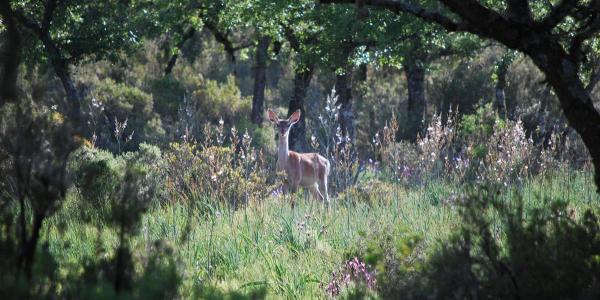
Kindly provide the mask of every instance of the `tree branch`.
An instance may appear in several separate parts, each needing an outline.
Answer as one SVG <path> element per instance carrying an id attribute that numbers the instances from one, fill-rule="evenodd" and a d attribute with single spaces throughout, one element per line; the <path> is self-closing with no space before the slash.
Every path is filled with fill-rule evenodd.
<path id="1" fill-rule="evenodd" d="M 215 39 L 224 46 L 224 49 L 230 58 L 233 63 L 235 60 L 235 51 L 251 47 L 255 45 L 255 42 L 249 42 L 251 41 L 244 42 L 239 45 L 235 46 L 233 42 L 228 38 L 229 32 L 223 32 L 219 29 L 215 23 L 208 21 L 204 22 L 206 28 L 214 35 Z"/>
<path id="2" fill-rule="evenodd" d="M 424 20 L 436 23 L 443 27 L 449 31 L 465 31 L 468 26 L 466 23 L 460 22 L 456 22 L 450 18 L 440 13 L 427 10 L 421 6 L 403 1 L 383 0 L 365 0 L 364 5 L 387 9 L 396 13 L 402 12 L 411 14 Z M 320 0 L 321 3 L 341 3 L 354 4 L 356 0 Z"/>
<path id="3" fill-rule="evenodd" d="M 578 0 L 562 0 L 560 3 L 553 7 L 551 11 L 546 18 L 539 23 L 538 22 L 539 26 L 545 29 L 550 30 L 552 29 L 564 20 L 565 17 L 571 13 L 578 4 Z"/>
<path id="4" fill-rule="evenodd" d="M 507 10 L 509 18 L 517 22 L 524 24 L 531 24 L 533 21 L 529 4 L 527 0 L 507 0 L 508 8 Z"/>
<path id="5" fill-rule="evenodd" d="M 584 42 L 600 31 L 600 13 L 595 13 L 591 18 L 589 22 L 578 31 L 573 38 L 569 50 L 569 54 L 575 62 L 581 62 L 582 56 L 582 47 Z"/>
<path id="6" fill-rule="evenodd" d="M 44 11 L 42 21 L 40 27 L 42 34 L 46 34 L 48 32 L 50 24 L 52 20 L 54 11 L 56 8 L 57 4 L 57 0 L 47 0 L 44 5 Z"/>
<path id="7" fill-rule="evenodd" d="M 501 15 L 497 12 L 484 6 L 477 1 L 471 0 L 438 0 L 441 2 L 453 12 L 460 16 L 465 21 L 471 24 L 477 24 L 479 30 L 473 30 L 475 31 L 482 32 L 481 27 L 485 27 L 485 25 L 495 23 L 500 23 L 506 27 L 511 25 L 506 18 Z"/>
<path id="8" fill-rule="evenodd" d="M 588 83 L 586 87 L 585 88 L 586 92 L 590 93 L 594 90 L 595 86 L 600 82 L 600 65 L 598 65 L 594 70 L 591 75 Z"/>
<path id="9" fill-rule="evenodd" d="M 188 40 L 193 37 L 196 31 L 196 30 L 192 25 L 184 34 L 181 38 L 181 40 L 176 44 L 177 52 L 172 55 L 168 62 L 167 66 L 164 71 L 164 75 L 166 75 L 170 74 L 178 58 L 179 54 L 179 52 L 187 40 Z"/>
<path id="10" fill-rule="evenodd" d="M 21 9 L 18 9 L 14 11 L 15 16 L 19 23 L 20 23 L 25 27 L 29 29 L 37 35 L 41 37 L 42 33 L 41 28 L 39 24 L 33 20 L 28 18 Z"/>
<path id="11" fill-rule="evenodd" d="M 217 27 L 217 25 L 212 22 L 208 21 L 205 21 L 204 24 L 207 29 L 212 33 L 216 41 L 217 41 L 223 45 L 225 51 L 229 56 L 231 60 L 231 61 L 235 61 L 234 50 L 235 52 L 234 47 L 232 42 L 230 41 L 228 37 L 228 33 L 221 32 Z"/>
<path id="12" fill-rule="evenodd" d="M 280 24 L 284 30 L 284 34 L 286 38 L 290 44 L 291 47 L 294 51 L 299 52 L 300 48 L 300 42 L 298 38 L 297 38 L 292 29 L 288 26 L 284 24 Z"/>

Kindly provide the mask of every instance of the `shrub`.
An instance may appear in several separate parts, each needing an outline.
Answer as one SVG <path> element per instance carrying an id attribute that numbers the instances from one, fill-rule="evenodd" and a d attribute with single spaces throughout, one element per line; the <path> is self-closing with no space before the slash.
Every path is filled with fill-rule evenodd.
<path id="1" fill-rule="evenodd" d="M 180 143 L 172 143 L 165 156 L 166 167 L 164 176 L 167 181 L 167 190 L 172 201 L 178 201 L 182 200 L 195 205 L 203 206 L 202 211 L 210 212 L 225 204 L 235 207 L 253 201 L 257 201 L 268 195 L 273 188 L 271 184 L 272 180 L 268 175 L 268 169 L 261 152 L 252 147 L 252 138 L 246 133 L 240 135 L 233 127 L 230 133 L 229 146 L 224 146 L 225 138 L 222 125 L 216 129 L 214 140 L 209 126 L 205 127 L 206 139 L 203 144 L 198 144 L 193 140 L 185 140 Z"/>
<path id="2" fill-rule="evenodd" d="M 236 83 L 235 77 L 228 75 L 226 83 L 221 84 L 216 81 L 208 79 L 201 80 L 201 85 L 191 93 L 189 101 L 195 116 L 195 121 L 197 125 L 208 121 L 215 124 L 221 119 L 228 125 L 237 125 L 240 121 L 240 116 L 250 116 L 251 108 L 251 100 L 247 97 L 243 97 Z"/>
<path id="3" fill-rule="evenodd" d="M 77 211 L 80 216 L 85 220 L 90 221 L 95 217 L 88 214 L 97 213 L 101 214 L 107 210 L 110 202 L 113 198 L 120 184 L 120 176 L 124 168 L 124 161 L 115 157 L 108 151 L 85 147 L 80 147 L 71 157 L 69 163 L 69 174 L 83 201 L 78 202 Z"/>
<path id="4" fill-rule="evenodd" d="M 69 163 L 69 173 L 73 184 L 76 188 L 81 198 L 76 207 L 78 214 L 85 220 L 93 222 L 95 217 L 101 218 L 95 221 L 107 218 L 109 212 L 114 214 L 120 198 L 126 196 L 122 193 L 133 193 L 143 198 L 135 200 L 136 204 L 131 208 L 140 207 L 143 211 L 147 207 L 157 204 L 164 196 L 164 179 L 158 174 L 163 164 L 160 150 L 155 146 L 141 143 L 139 151 L 126 153 L 120 156 L 115 156 L 108 151 L 94 148 L 82 147 L 71 156 Z M 126 191 L 127 185 L 136 182 L 137 186 L 131 186 L 134 190 Z M 88 215 L 94 212 L 98 215 Z"/>
<path id="5" fill-rule="evenodd" d="M 418 300 L 432 294 L 434 298 L 460 299 L 471 298 L 496 299 L 597 299 L 600 295 L 600 223 L 596 213 L 588 210 L 580 215 L 562 201 L 546 201 L 546 205 L 539 208 L 526 209 L 520 196 L 508 203 L 497 198 L 497 189 L 487 188 L 468 197 L 461 207 L 462 224 L 460 230 L 447 241 L 442 242 L 437 249 L 424 263 L 422 269 L 407 273 L 404 277 L 414 279 L 388 283 L 397 286 L 403 286 L 396 295 L 411 295 Z"/>
<path id="6" fill-rule="evenodd" d="M 95 89 L 91 92 L 91 129 L 96 136 L 96 141 L 99 146 L 111 149 L 116 152 L 132 150 L 135 150 L 142 141 L 152 143 L 160 142 L 165 133 L 159 115 L 153 111 L 154 104 L 153 97 L 137 88 L 123 84 L 117 83 L 110 79 L 106 79 L 98 84 Z M 123 126 L 121 134 L 115 134 L 119 123 Z M 116 145 L 123 145 L 125 146 L 121 149 Z"/>
<path id="7" fill-rule="evenodd" d="M 183 99 L 185 95 L 185 88 L 181 82 L 177 80 L 172 76 L 166 76 L 161 78 L 150 80 L 148 84 L 148 92 L 152 95 L 154 102 L 154 110 L 162 117 L 172 121 L 176 120 L 180 107 L 183 102 Z"/>

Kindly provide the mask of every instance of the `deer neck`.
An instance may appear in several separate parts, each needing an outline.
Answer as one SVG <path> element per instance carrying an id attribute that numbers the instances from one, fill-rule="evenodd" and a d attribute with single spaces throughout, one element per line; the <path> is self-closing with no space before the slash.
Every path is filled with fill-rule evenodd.
<path id="1" fill-rule="evenodd" d="M 280 137 L 278 145 L 278 152 L 277 167 L 278 171 L 280 171 L 285 170 L 288 161 L 289 155 L 289 147 L 288 136 L 289 134 L 286 135 L 282 137 L 281 135 Z"/>

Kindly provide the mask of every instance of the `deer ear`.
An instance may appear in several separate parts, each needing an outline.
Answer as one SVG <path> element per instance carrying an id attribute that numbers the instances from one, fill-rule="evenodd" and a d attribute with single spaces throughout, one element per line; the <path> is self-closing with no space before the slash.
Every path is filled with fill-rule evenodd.
<path id="1" fill-rule="evenodd" d="M 301 110 L 299 109 L 292 114 L 288 120 L 291 124 L 294 124 L 298 122 L 300 118 L 301 112 Z"/>
<path id="2" fill-rule="evenodd" d="M 273 123 L 277 123 L 279 118 L 278 117 L 277 113 L 276 113 L 270 109 L 268 109 L 267 113 L 269 120 Z"/>

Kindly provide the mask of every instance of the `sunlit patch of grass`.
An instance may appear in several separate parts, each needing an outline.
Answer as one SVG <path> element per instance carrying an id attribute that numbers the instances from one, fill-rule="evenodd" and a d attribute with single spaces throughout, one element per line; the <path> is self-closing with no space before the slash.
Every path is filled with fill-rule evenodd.
<path id="1" fill-rule="evenodd" d="M 353 201 L 350 194 L 339 194 L 329 211 L 320 203 L 304 197 L 302 193 L 290 196 L 267 197 L 234 210 L 216 206 L 209 215 L 203 209 L 185 202 L 166 202 L 144 214 L 140 231 L 129 241 L 135 257 L 142 260 L 154 241 L 161 240 L 173 247 L 183 281 L 179 289 L 183 298 L 193 297 L 191 290 L 214 289 L 219 291 L 246 294 L 265 289 L 270 297 L 301 298 L 325 298 L 326 294 L 319 285 L 330 280 L 332 272 L 374 236 L 385 235 L 398 242 L 411 236 L 419 236 L 420 255 L 426 255 L 436 244 L 444 240 L 460 226 L 457 204 L 466 191 L 465 187 L 433 180 L 421 188 L 406 188 L 398 184 L 387 185 L 381 191 L 370 194 L 370 201 Z M 98 259 L 95 255 L 111 255 L 118 242 L 116 233 L 106 227 L 90 225 L 67 213 L 60 213 L 51 219 L 45 237 L 50 243 L 50 249 L 66 274 L 73 271 L 82 272 L 80 265 L 85 259 Z M 547 177 L 537 177 L 523 184 L 519 190 L 502 190 L 508 202 L 512 193 L 522 193 L 526 206 L 531 208 L 543 205 L 542 197 L 558 197 L 569 200 L 575 214 L 599 200 L 593 188 L 591 175 L 587 172 L 556 173 Z M 77 199 L 73 197 L 64 208 L 68 208 Z M 291 197 L 295 198 L 295 206 L 291 205 Z"/>

